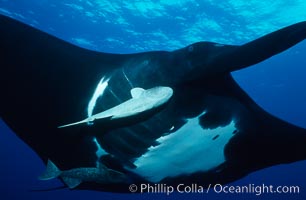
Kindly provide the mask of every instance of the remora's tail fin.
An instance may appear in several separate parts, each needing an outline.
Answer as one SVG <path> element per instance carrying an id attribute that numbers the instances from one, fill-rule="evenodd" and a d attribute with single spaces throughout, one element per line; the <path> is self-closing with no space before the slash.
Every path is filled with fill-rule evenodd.
<path id="1" fill-rule="evenodd" d="M 46 171 L 40 176 L 38 178 L 41 180 L 51 180 L 49 179 L 57 178 L 61 173 L 61 172 L 54 163 L 50 160 L 48 160 Z"/>

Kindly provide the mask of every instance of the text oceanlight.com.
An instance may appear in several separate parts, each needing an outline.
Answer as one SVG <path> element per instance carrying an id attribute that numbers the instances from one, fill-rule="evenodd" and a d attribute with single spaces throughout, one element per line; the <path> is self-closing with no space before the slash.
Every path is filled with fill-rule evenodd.
<path id="1" fill-rule="evenodd" d="M 164 184 L 152 184 L 146 183 L 148 184 L 137 184 L 139 185 L 134 184 L 130 185 L 129 188 L 130 192 L 136 193 L 145 193 L 164 194 L 169 195 L 175 192 L 180 193 L 192 193 L 207 194 L 213 192 L 217 194 L 253 194 L 257 196 L 264 194 L 300 194 L 300 186 L 278 186 L 262 184 L 260 185 L 250 184 L 242 186 L 236 185 L 232 185 L 210 184 L 206 187 L 198 184 L 179 184 L 175 186 Z"/>

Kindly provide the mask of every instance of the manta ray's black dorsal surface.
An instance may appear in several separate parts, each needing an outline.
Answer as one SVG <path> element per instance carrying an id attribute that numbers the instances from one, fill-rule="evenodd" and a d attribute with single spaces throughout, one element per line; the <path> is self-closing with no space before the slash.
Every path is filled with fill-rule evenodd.
<path id="1" fill-rule="evenodd" d="M 50 159 L 48 169 L 42 178 L 46 179 L 58 177 L 71 188 L 121 192 L 128 192 L 128 185 L 132 183 L 166 183 L 174 185 L 180 183 L 197 183 L 203 185 L 210 183 L 227 183 L 238 179 L 253 171 L 277 164 L 293 162 L 306 159 L 306 130 L 287 123 L 262 110 L 236 83 L 231 76 L 231 72 L 256 64 L 293 46 L 306 38 L 306 22 L 298 23 L 276 31 L 241 46 L 219 44 L 211 42 L 199 42 L 171 52 L 165 51 L 158 51 L 133 54 L 112 54 L 96 52 L 80 48 L 8 17 L 0 16 L 0 35 L 1 117 L 14 132 L 38 154 L 45 163 Z M 163 101 L 157 106 L 146 91 L 155 97 L 163 97 L 155 88 L 172 88 L 169 99 Z M 66 127 L 62 125 L 78 122 L 85 119 L 89 119 L 83 123 L 75 123 Z M 103 117 L 89 118 L 103 112 Z M 92 174 L 86 174 L 87 170 L 92 170 Z M 77 170 L 77 175 L 70 177 Z"/>

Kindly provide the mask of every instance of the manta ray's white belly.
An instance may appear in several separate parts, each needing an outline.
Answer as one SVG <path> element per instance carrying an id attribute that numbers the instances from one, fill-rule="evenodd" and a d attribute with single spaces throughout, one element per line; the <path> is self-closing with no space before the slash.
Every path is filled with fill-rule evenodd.
<path id="1" fill-rule="evenodd" d="M 178 130 L 166 136 L 160 137 L 157 141 L 161 144 L 154 147 L 150 147 L 147 152 L 137 159 L 134 164 L 138 167 L 132 171 L 142 176 L 152 182 L 158 182 L 167 177 L 175 177 L 181 175 L 186 175 L 198 172 L 204 172 L 214 168 L 225 162 L 224 149 L 226 145 L 233 136 L 233 132 L 235 131 L 235 124 L 233 119 L 227 126 L 211 129 L 203 129 L 199 123 L 199 118 L 206 113 L 200 115 L 194 118 L 188 119 L 187 123 Z"/>

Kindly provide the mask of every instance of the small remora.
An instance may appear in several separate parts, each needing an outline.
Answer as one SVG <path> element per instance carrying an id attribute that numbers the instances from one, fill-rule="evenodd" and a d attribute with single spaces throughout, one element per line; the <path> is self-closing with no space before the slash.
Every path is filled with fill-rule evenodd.
<path id="1" fill-rule="evenodd" d="M 38 178 L 41 180 L 48 180 L 53 179 L 59 177 L 61 177 L 67 186 L 71 189 L 75 188 L 83 182 L 87 182 L 106 183 L 114 183 L 123 182 L 127 180 L 127 177 L 122 173 L 121 172 L 110 169 L 109 169 L 104 165 L 100 162 L 97 167 L 83 168 L 76 168 L 68 170 L 63 171 L 58 168 L 51 160 L 48 160 L 47 164 L 47 168 L 45 172 Z"/>

